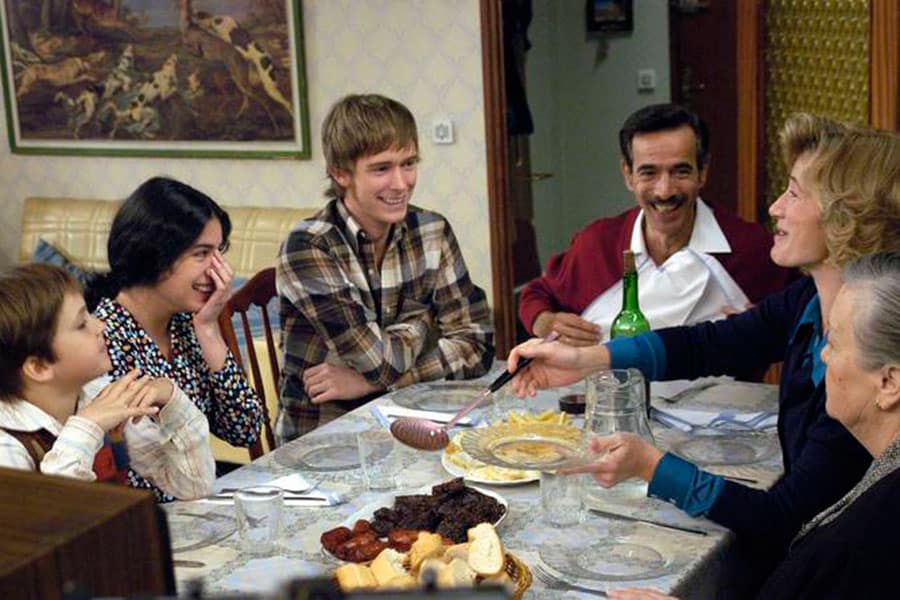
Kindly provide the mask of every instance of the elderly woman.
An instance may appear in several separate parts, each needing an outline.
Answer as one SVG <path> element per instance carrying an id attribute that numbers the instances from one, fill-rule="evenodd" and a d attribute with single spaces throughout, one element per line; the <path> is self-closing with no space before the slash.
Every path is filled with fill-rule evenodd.
<path id="1" fill-rule="evenodd" d="M 850 263 L 844 271 L 844 284 L 834 300 L 827 323 L 829 335 L 821 357 L 826 365 L 827 413 L 845 426 L 875 459 L 862 480 L 837 502 L 806 523 L 792 544 L 789 554 L 767 581 L 759 596 L 766 599 L 807 597 L 822 598 L 880 597 L 896 586 L 896 545 L 900 535 L 900 253 L 891 252 L 867 256 Z M 655 600 L 669 597 L 646 590 L 623 590 L 609 593 L 610 598 Z"/>
<path id="2" fill-rule="evenodd" d="M 522 357 L 535 357 L 535 362 L 512 383 L 518 394 L 533 393 L 536 388 L 570 384 L 597 370 L 638 366 L 649 379 L 662 380 L 737 373 L 783 360 L 778 431 L 783 453 L 785 476 L 768 491 L 755 490 L 713 475 L 634 436 L 620 434 L 592 440 L 594 450 L 607 453 L 602 460 L 586 467 L 602 485 L 609 486 L 636 476 L 649 481 L 648 495 L 672 502 L 693 516 L 705 516 L 733 530 L 752 550 L 761 570 L 771 569 L 783 555 L 802 524 L 839 499 L 860 480 L 871 459 L 868 452 L 825 411 L 825 366 L 818 357 L 828 334 L 820 315 L 828 315 L 841 284 L 841 266 L 860 255 L 900 248 L 900 139 L 896 134 L 847 128 L 812 115 L 797 115 L 788 120 L 780 136 L 791 177 L 787 190 L 769 209 L 776 226 L 772 258 L 778 265 L 803 268 L 809 275 L 751 309 L 722 321 L 655 331 L 635 338 L 613 340 L 605 345 L 581 348 L 529 341 L 510 352 L 510 368 Z"/>
<path id="3" fill-rule="evenodd" d="M 218 317 L 232 290 L 233 271 L 222 253 L 227 249 L 231 226 L 228 214 L 208 196 L 179 181 L 155 176 L 142 184 L 124 201 L 113 221 L 108 242 L 108 255 L 111 271 L 90 281 L 87 292 L 88 303 L 105 325 L 104 335 L 112 364 L 111 376 L 116 380 L 135 368 L 153 377 L 170 377 L 208 419 L 210 431 L 234 446 L 251 446 L 258 438 L 262 415 L 261 402 L 230 353 L 218 325 Z M 152 488 L 160 501 L 172 499 L 132 470 L 128 477 L 131 486 Z"/>

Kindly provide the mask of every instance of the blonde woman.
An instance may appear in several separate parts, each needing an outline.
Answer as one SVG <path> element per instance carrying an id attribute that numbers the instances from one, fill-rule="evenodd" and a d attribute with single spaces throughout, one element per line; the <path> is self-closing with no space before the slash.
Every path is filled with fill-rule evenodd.
<path id="1" fill-rule="evenodd" d="M 778 431 L 783 453 L 785 476 L 768 491 L 754 490 L 708 473 L 633 436 L 618 434 L 594 440 L 593 449 L 608 455 L 586 468 L 602 485 L 609 486 L 636 476 L 650 482 L 648 494 L 673 503 L 693 516 L 704 516 L 732 529 L 750 547 L 762 570 L 776 565 L 802 524 L 844 495 L 861 478 L 871 460 L 868 451 L 825 411 L 825 366 L 820 357 L 828 332 L 821 315 L 828 315 L 841 286 L 841 267 L 850 260 L 876 251 L 900 249 L 900 143 L 897 134 L 849 128 L 813 115 L 801 114 L 789 119 L 780 135 L 791 179 L 785 193 L 769 208 L 775 224 L 772 258 L 778 265 L 803 268 L 809 276 L 766 299 L 749 311 L 722 321 L 659 330 L 645 335 L 585 348 L 527 342 L 510 352 L 510 368 L 522 357 L 538 358 L 512 385 L 521 396 L 541 388 L 570 384 L 599 369 L 637 366 L 651 379 L 660 380 L 737 373 L 783 360 Z"/>

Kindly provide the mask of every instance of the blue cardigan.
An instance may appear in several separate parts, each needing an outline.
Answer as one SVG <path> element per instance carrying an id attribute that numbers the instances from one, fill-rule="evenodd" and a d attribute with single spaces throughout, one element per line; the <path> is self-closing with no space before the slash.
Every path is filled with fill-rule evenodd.
<path id="1" fill-rule="evenodd" d="M 872 458 L 841 424 L 825 413 L 825 386 L 820 373 L 813 374 L 814 364 L 811 347 L 820 326 L 818 320 L 804 318 L 807 307 L 816 297 L 816 289 L 811 277 L 804 277 L 782 291 L 770 295 L 754 308 L 724 320 L 658 330 L 644 336 L 610 343 L 613 367 L 638 366 L 652 379 L 690 379 L 710 375 L 731 375 L 739 377 L 773 363 L 784 361 L 780 386 L 778 432 L 783 454 L 784 476 L 768 491 L 756 490 L 718 477 L 708 504 L 701 513 L 732 530 L 757 553 L 764 553 L 769 561 L 781 559 L 802 524 L 838 500 L 860 480 Z M 649 492 L 670 501 L 673 497 L 657 479 L 656 473 Z M 704 489 L 709 490 L 709 474 L 695 471 L 695 485 L 705 477 Z M 661 464 L 683 462 L 668 454 Z"/>

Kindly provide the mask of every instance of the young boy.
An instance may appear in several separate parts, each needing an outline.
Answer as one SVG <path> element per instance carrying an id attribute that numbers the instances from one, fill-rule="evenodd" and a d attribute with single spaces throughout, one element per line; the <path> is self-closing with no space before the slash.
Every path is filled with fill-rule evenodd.
<path id="1" fill-rule="evenodd" d="M 475 378 L 485 373 L 494 360 L 493 329 L 485 294 L 471 280 L 451 226 L 442 215 L 413 206 L 410 202 L 417 180 L 419 157 L 416 122 L 403 104 L 376 94 L 345 96 L 332 107 L 322 125 L 323 152 L 330 181 L 327 205 L 319 213 L 297 225 L 281 248 L 276 268 L 285 354 L 277 432 L 280 441 L 290 440 L 352 409 L 383 391 L 427 380 Z"/>
<path id="2" fill-rule="evenodd" d="M 105 378 L 97 379 L 112 368 L 103 335 L 103 323 L 88 314 L 79 284 L 61 268 L 43 264 L 29 264 L 0 273 L 0 466 L 32 470 L 80 479 L 125 482 L 128 467 L 149 479 L 172 496 L 188 500 L 210 494 L 216 470 L 208 443 L 208 424 L 205 417 L 182 392 L 167 379 L 150 380 L 135 371 L 104 388 Z"/>

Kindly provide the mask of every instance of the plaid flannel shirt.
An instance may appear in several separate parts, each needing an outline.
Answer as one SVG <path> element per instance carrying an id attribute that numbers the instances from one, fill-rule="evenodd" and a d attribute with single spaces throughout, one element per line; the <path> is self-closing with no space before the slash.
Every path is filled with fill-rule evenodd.
<path id="1" fill-rule="evenodd" d="M 385 389 L 445 377 L 453 379 L 473 378 L 485 373 L 494 360 L 493 327 L 484 291 L 472 283 L 451 226 L 440 214 L 411 206 L 405 221 L 392 228 L 380 271 L 376 265 L 374 244 L 339 200 L 332 200 L 318 214 L 298 224 L 280 249 L 275 278 L 279 295 L 284 361 L 277 432 L 280 441 L 291 440 L 349 411 L 368 399 L 311 404 L 303 388 L 302 375 L 305 368 L 328 362 L 351 367 L 371 383 Z"/>

